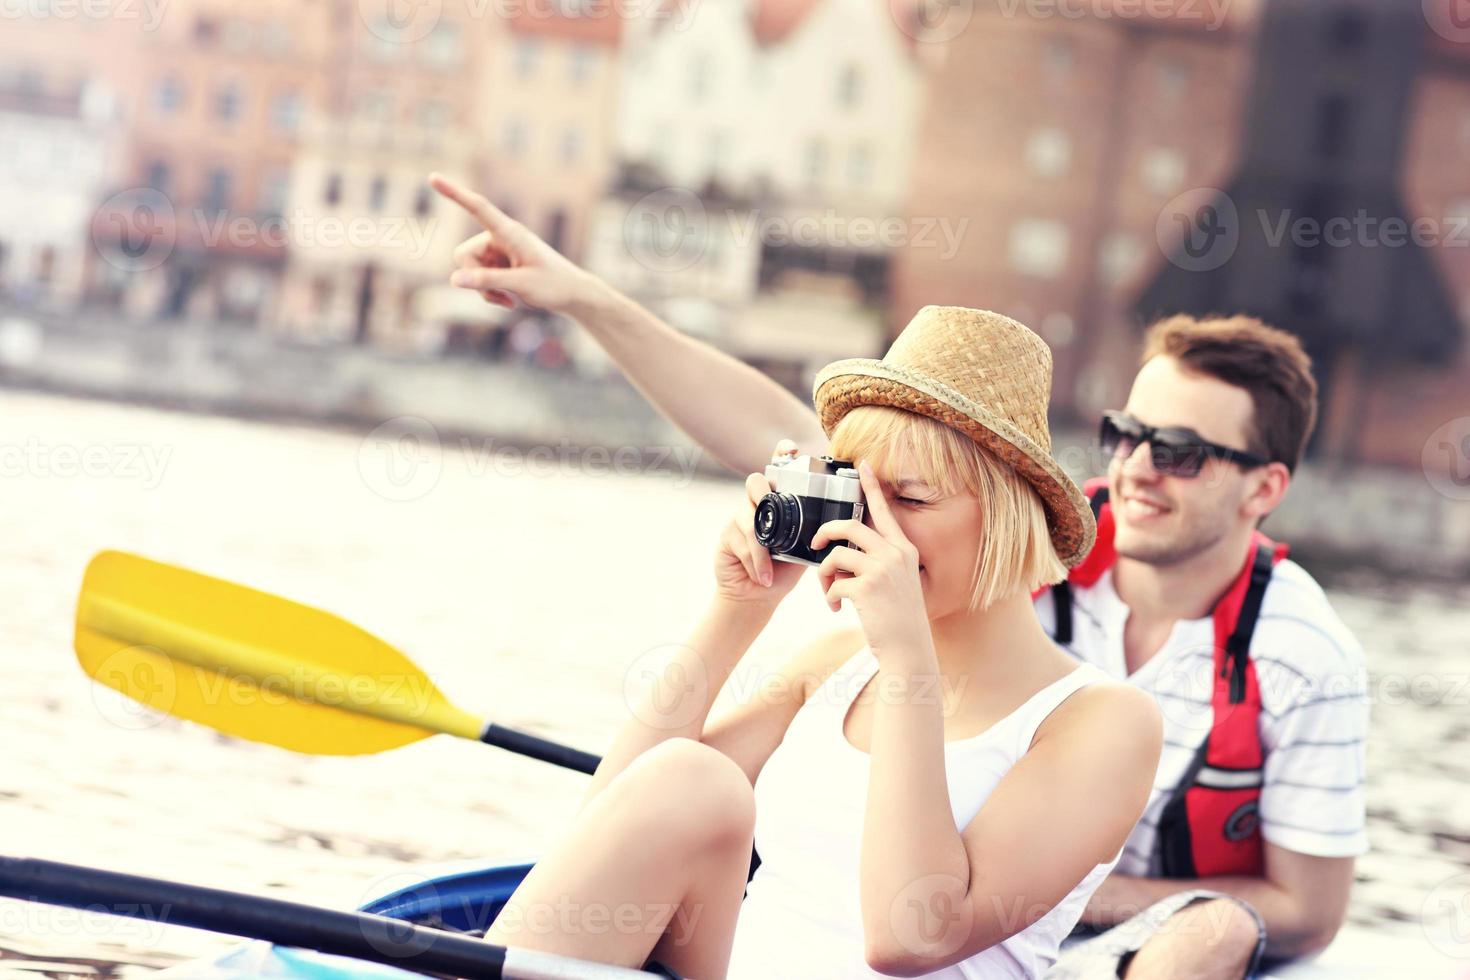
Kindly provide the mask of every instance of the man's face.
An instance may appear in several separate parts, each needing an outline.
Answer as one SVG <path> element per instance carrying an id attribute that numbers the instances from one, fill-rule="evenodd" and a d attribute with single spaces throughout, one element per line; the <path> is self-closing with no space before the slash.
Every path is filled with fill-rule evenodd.
<path id="1" fill-rule="evenodd" d="M 1109 464 L 1110 499 L 1116 523 L 1115 544 L 1118 555 L 1149 564 L 1166 566 L 1186 561 L 1210 549 L 1244 525 L 1254 525 L 1255 517 L 1242 510 L 1254 478 L 1234 463 L 1208 458 L 1197 477 L 1184 478 L 1160 474 L 1152 465 L 1151 446 L 1142 443 L 1127 459 L 1116 455 Z M 1145 362 L 1136 378 L 1124 410 L 1148 426 L 1191 429 L 1205 440 L 1233 449 L 1249 450 L 1253 405 L 1249 392 L 1208 376 L 1188 373 L 1171 357 L 1159 355 Z"/>

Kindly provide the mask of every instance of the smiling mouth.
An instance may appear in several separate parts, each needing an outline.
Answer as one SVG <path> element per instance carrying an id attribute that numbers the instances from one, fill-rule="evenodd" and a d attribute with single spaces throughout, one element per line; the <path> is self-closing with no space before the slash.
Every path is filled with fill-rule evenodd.
<path id="1" fill-rule="evenodd" d="M 1125 513 L 1131 519 L 1146 519 L 1161 516 L 1170 512 L 1171 508 L 1137 496 L 1126 495 L 1123 499 Z"/>

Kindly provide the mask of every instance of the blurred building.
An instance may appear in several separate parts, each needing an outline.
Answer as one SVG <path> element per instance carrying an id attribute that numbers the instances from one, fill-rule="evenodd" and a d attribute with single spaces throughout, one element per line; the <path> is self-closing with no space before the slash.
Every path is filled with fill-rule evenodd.
<path id="1" fill-rule="evenodd" d="M 1035 16 L 998 2 L 979 4 L 968 27 L 951 42 L 926 99 L 907 213 L 911 218 L 946 214 L 974 216 L 958 252 L 949 259 L 932 249 L 907 248 L 901 254 L 888 325 L 896 331 L 924 303 L 956 303 L 1001 309 L 1038 329 L 1056 352 L 1054 403 L 1060 415 L 1089 418 L 1101 407 L 1122 403 L 1136 363 L 1139 324 L 1132 303 L 1165 265 L 1179 238 L 1167 218 L 1194 194 L 1230 186 L 1243 161 L 1247 100 L 1253 80 L 1262 4 L 1187 5 L 1153 16 L 1150 6 L 1120 3 L 1110 17 L 1101 5 L 1082 16 Z M 1407 126 L 1402 181 L 1411 218 L 1428 216 L 1442 236 L 1429 250 L 1461 313 L 1460 330 L 1470 319 L 1470 232 L 1459 215 L 1470 215 L 1464 165 L 1470 142 L 1470 37 L 1454 41 L 1420 22 L 1425 42 Z M 1461 344 L 1451 364 L 1393 366 L 1364 348 L 1334 356 L 1322 447 L 1335 458 L 1418 465 L 1422 444 L 1404 432 L 1426 434 L 1463 411 L 1468 345 Z M 1376 78 L 1377 62 L 1355 68 L 1355 77 Z M 1334 43 L 1330 37 L 1303 36 L 1300 45 Z M 1314 125 L 1306 118 L 1285 125 Z"/>
<path id="2" fill-rule="evenodd" d="M 482 69 L 489 25 L 446 7 L 431 23 L 395 22 L 384 15 L 370 22 L 358 20 L 355 4 L 320 69 L 322 96 L 306 112 L 284 202 L 289 245 L 280 306 L 272 320 L 278 328 L 308 339 L 371 342 L 398 348 L 418 348 L 437 344 L 420 292 L 443 284 L 452 265 L 452 249 L 470 233 L 469 218 L 429 189 L 426 176 L 434 170 L 463 175 L 472 171 L 476 115 L 475 84 Z"/>
<path id="3" fill-rule="evenodd" d="M 894 245 L 877 234 L 879 221 L 897 214 L 905 197 L 922 83 L 913 38 L 885 4 L 868 0 L 707 0 L 696 5 L 670 0 L 630 30 L 617 128 L 618 174 L 593 230 L 588 266 L 652 304 L 684 328 L 702 334 L 741 356 L 752 355 L 775 374 L 797 384 L 812 364 L 876 344 L 874 306 L 882 308 Z M 756 323 L 785 324 L 783 329 L 757 329 Z"/>
<path id="4" fill-rule="evenodd" d="M 106 83 L 95 78 L 61 90 L 47 89 L 41 76 L 26 73 L 0 83 L 0 210 L 0 295 L 9 295 L 27 306 L 70 307 L 82 297 L 90 258 L 92 216 L 110 178 L 109 168 L 119 136 L 116 99 Z"/>
<path id="5" fill-rule="evenodd" d="M 624 23 L 617 4 L 540 2 L 517 3 L 491 36 L 478 91 L 475 130 L 481 153 L 480 183 L 499 205 L 560 251 L 579 262 L 583 256 L 593 210 L 606 190 L 614 168 L 613 126 L 618 117 Z"/>
<path id="6" fill-rule="evenodd" d="M 166 210 L 166 262 L 99 262 L 96 286 L 101 294 L 123 303 L 138 316 L 187 316 L 255 324 L 271 317 L 288 250 L 283 218 L 287 188 L 308 109 L 321 103 L 326 79 L 322 71 L 350 7 L 319 0 L 309 3 L 263 0 L 244 6 L 213 0 L 171 0 L 157 26 L 128 38 L 136 57 L 122 80 L 129 134 L 118 198 L 106 203 L 97 221 L 102 257 L 131 250 L 123 239 L 107 240 L 110 229 L 124 229 L 140 220 L 140 201 L 151 201 L 150 214 Z"/>
<path id="7" fill-rule="evenodd" d="M 1250 21 L 1240 12 L 1213 30 L 1206 21 L 1012 16 L 1004 3 L 979 3 L 971 22 L 951 43 L 926 95 L 907 212 L 911 220 L 949 215 L 973 217 L 952 256 L 934 248 L 907 248 L 899 257 L 890 322 L 900 327 L 923 304 L 979 305 L 1008 313 L 1040 332 L 1056 356 L 1054 403 L 1063 408 L 1095 405 L 1119 397 L 1111 386 L 1116 364 L 1130 364 L 1135 349 L 1094 348 L 1088 338 L 1102 320 L 1122 313 L 1157 250 L 1155 220 L 1166 203 L 1186 189 L 1225 179 L 1237 156 L 1232 140 L 1244 102 Z"/>

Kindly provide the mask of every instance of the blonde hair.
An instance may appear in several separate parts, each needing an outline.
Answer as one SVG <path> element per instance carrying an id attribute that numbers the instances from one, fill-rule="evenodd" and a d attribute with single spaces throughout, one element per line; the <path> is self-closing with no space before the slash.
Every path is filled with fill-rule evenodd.
<path id="1" fill-rule="evenodd" d="M 984 532 L 972 579 L 971 611 L 987 608 L 997 601 L 1023 590 L 1028 593 L 1064 579 L 1067 571 L 1054 549 L 1041 499 L 1032 486 L 1011 467 L 959 431 L 926 416 L 887 406 L 858 406 L 845 415 L 830 434 L 830 451 L 835 458 L 854 461 L 866 460 L 877 470 L 896 475 L 905 463 L 943 494 L 971 493 L 981 509 Z"/>

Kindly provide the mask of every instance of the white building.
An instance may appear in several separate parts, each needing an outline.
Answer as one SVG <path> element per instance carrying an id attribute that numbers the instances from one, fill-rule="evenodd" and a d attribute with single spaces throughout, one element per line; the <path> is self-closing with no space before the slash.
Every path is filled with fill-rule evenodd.
<path id="1" fill-rule="evenodd" d="M 594 271 L 651 303 L 679 327 L 713 335 L 718 344 L 749 359 L 762 352 L 781 364 L 805 367 L 826 357 L 868 353 L 882 336 L 863 306 L 879 299 L 861 289 L 883 279 L 895 243 L 892 226 L 903 216 L 924 80 L 911 29 L 894 19 L 888 0 L 669 0 L 652 15 L 629 23 L 616 140 L 621 172 L 613 197 L 595 215 L 586 262 Z M 810 328 L 815 309 L 823 311 L 824 329 Z M 784 323 L 789 329 L 756 329 L 756 323 Z M 873 232 L 886 219 L 887 239 Z M 849 319 L 849 333 L 831 325 Z M 830 299 L 856 293 L 853 303 Z M 761 290 L 758 316 L 750 315 Z"/>
<path id="2" fill-rule="evenodd" d="M 901 213 L 917 125 L 922 81 L 912 38 L 892 16 L 886 0 L 701 0 L 696 4 L 637 22 L 629 39 L 617 134 L 620 159 L 655 165 L 672 184 L 699 189 L 712 179 L 736 194 L 880 215 Z"/>
<path id="3" fill-rule="evenodd" d="M 91 225 L 112 176 L 108 168 L 115 136 L 116 100 L 101 86 L 92 84 L 64 95 L 24 87 L 0 90 L 0 202 L 0 293 L 43 304 L 70 305 L 81 297 L 91 259 Z"/>

